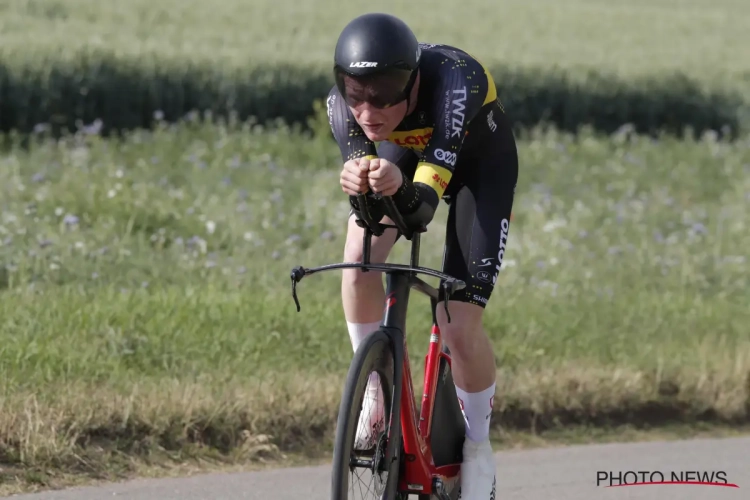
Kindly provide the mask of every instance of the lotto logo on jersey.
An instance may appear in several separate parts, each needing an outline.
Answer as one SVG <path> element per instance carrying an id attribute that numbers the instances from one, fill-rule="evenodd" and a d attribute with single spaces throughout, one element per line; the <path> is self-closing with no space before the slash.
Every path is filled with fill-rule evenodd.
<path id="1" fill-rule="evenodd" d="M 492 278 L 492 284 L 495 285 L 499 272 L 501 268 L 502 262 L 506 248 L 507 239 L 508 237 L 509 223 L 507 219 L 502 219 L 501 224 L 501 233 L 500 244 L 497 259 L 496 269 L 493 277 Z"/>
<path id="2" fill-rule="evenodd" d="M 457 157 L 456 153 L 450 152 L 440 149 L 435 149 L 434 155 L 437 160 L 442 161 L 448 165 L 455 166 L 456 161 Z"/>
<path id="3" fill-rule="evenodd" d="M 433 127 L 425 127 L 404 131 L 394 131 L 388 136 L 387 140 L 399 146 L 421 152 L 425 149 L 429 141 L 433 134 Z"/>
<path id="4" fill-rule="evenodd" d="M 434 180 L 444 191 L 447 187 L 447 182 L 440 177 L 438 173 L 435 173 L 432 178 L 433 182 Z"/>
<path id="5" fill-rule="evenodd" d="M 428 132 L 424 135 L 410 135 L 403 137 L 394 139 L 395 144 L 402 146 L 426 146 L 432 134 Z"/>

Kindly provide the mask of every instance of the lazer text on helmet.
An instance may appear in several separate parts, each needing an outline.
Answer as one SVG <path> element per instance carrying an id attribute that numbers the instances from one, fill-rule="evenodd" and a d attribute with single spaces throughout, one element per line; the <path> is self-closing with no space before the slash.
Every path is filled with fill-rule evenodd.
<path id="1" fill-rule="evenodd" d="M 360 61 L 358 62 L 352 62 L 350 63 L 350 67 L 360 68 L 364 68 L 377 67 L 378 62 Z"/>

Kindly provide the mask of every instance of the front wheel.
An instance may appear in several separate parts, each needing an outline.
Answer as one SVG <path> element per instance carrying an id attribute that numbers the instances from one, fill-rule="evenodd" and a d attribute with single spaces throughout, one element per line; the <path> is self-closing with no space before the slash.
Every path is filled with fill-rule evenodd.
<path id="1" fill-rule="evenodd" d="M 384 331 L 378 330 L 364 340 L 353 357 L 343 391 L 337 422 L 332 468 L 332 500 L 399 500 L 403 497 L 397 493 L 400 466 L 401 448 L 400 418 L 391 414 L 393 395 L 394 365 L 390 339 Z M 374 434 L 368 441 L 372 445 L 365 451 L 355 450 L 355 439 L 368 380 L 373 372 L 378 373 L 382 397 L 383 419 L 380 424 L 373 427 Z M 389 439 L 397 439 L 399 444 L 395 447 L 389 445 Z M 388 453 L 389 448 L 400 450 L 394 455 Z"/>

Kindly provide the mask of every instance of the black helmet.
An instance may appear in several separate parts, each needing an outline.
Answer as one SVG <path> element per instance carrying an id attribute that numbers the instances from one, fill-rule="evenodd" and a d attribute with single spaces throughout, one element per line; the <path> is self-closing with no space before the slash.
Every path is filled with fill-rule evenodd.
<path id="1" fill-rule="evenodd" d="M 391 15 L 379 13 L 370 13 L 359 16 L 348 23 L 341 33 L 336 44 L 334 60 L 334 75 L 339 92 L 350 105 L 355 106 L 358 102 L 366 101 L 377 107 L 387 107 L 408 99 L 416 77 L 421 51 L 416 37 L 409 27 L 401 20 Z"/>

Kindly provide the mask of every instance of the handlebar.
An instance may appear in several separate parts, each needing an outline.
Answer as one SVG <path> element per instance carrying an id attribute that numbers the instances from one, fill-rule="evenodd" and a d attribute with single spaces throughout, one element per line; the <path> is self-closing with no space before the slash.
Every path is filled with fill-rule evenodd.
<path id="1" fill-rule="evenodd" d="M 388 225 L 374 221 L 368 207 L 366 194 L 358 194 L 359 214 L 356 223 L 364 229 L 362 263 L 349 263 L 331 264 L 313 268 L 306 268 L 302 266 L 297 266 L 291 271 L 292 293 L 298 312 L 300 307 L 296 292 L 296 286 L 304 276 L 327 270 L 350 268 L 358 268 L 365 272 L 372 270 L 378 270 L 387 272 L 407 272 L 411 274 L 423 273 L 442 279 L 440 286 L 448 322 L 450 322 L 450 315 L 448 311 L 448 300 L 453 293 L 466 287 L 466 283 L 442 272 L 418 266 L 420 242 L 420 233 L 427 231 L 424 226 L 413 230 L 408 227 L 391 197 L 373 194 L 374 198 L 383 201 L 388 216 L 394 221 L 395 225 Z M 396 228 L 404 237 L 412 242 L 411 262 L 409 266 L 388 263 L 376 264 L 370 263 L 370 235 L 381 236 L 387 228 Z M 437 289 L 412 276 L 412 284 L 416 286 L 418 290 L 430 296 L 433 300 L 437 300 L 440 294 Z"/>
<path id="2" fill-rule="evenodd" d="M 361 219 L 375 236 L 381 236 L 386 228 L 394 227 L 408 240 L 412 240 L 414 234 L 424 232 L 424 228 L 420 228 L 416 230 L 410 229 L 399 212 L 391 196 L 385 196 L 373 193 L 374 198 L 383 202 L 386 210 L 386 215 L 395 222 L 395 226 L 387 225 L 374 221 L 367 207 L 367 195 L 361 193 L 357 195 Z"/>

